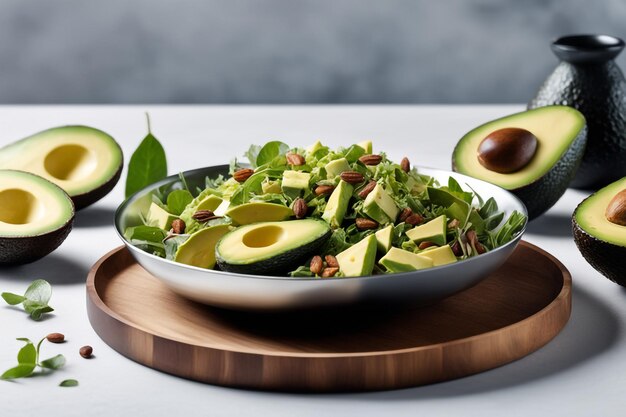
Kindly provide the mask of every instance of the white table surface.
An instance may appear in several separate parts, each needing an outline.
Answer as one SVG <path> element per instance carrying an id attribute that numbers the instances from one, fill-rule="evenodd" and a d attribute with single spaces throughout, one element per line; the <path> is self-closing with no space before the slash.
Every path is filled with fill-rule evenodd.
<path id="1" fill-rule="evenodd" d="M 113 192 L 93 206 L 77 214 L 74 230 L 59 249 L 40 261 L 25 266 L 0 269 L 0 291 L 22 292 L 30 281 L 40 277 L 52 283 L 54 314 L 40 322 L 31 321 L 24 313 L 0 304 L 0 372 L 13 366 L 21 343 L 14 340 L 17 336 L 38 339 L 51 332 L 63 332 L 69 341 L 62 345 L 44 344 L 42 355 L 64 354 L 69 360 L 65 368 L 51 376 L 30 378 L 12 382 L 0 381 L 0 415 L 105 416 L 145 415 L 280 416 L 428 416 L 451 415 L 484 416 L 619 416 L 626 414 L 626 291 L 602 277 L 585 262 L 572 242 L 569 215 L 586 193 L 570 190 L 548 213 L 530 224 L 525 239 L 542 247 L 560 259 L 574 275 L 573 314 L 565 329 L 547 346 L 515 363 L 470 377 L 429 386 L 384 392 L 323 395 L 267 393 L 211 386 L 167 375 L 130 361 L 107 346 L 93 331 L 86 315 L 84 282 L 89 269 L 99 258 L 120 243 L 112 227 L 113 211 L 123 198 L 125 174 Z M 243 154 L 249 144 L 279 139 L 292 145 L 307 145 L 319 138 L 332 147 L 372 138 L 376 149 L 384 149 L 397 161 L 405 155 L 415 164 L 449 169 L 452 149 L 461 134 L 484 121 L 523 109 L 523 105 L 502 106 L 240 106 L 0 106 L 0 146 L 52 126 L 68 124 L 87 124 L 106 130 L 120 142 L 127 160 L 146 132 L 144 112 L 150 112 L 153 131 L 167 149 L 170 174 L 188 169 L 222 163 Z M 85 344 L 93 345 L 95 358 L 88 361 L 78 356 L 78 348 Z M 80 380 L 79 388 L 59 388 L 58 383 L 67 377 Z"/>

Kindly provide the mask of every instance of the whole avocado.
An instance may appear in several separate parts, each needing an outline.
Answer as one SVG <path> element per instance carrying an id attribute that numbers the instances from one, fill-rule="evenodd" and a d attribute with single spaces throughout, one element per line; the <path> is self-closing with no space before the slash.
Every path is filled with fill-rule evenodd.
<path id="1" fill-rule="evenodd" d="M 579 35 L 560 38 L 552 44 L 553 51 L 562 61 L 540 88 L 536 96 L 528 105 L 529 109 L 556 104 L 571 106 L 582 112 L 587 121 L 588 132 L 587 145 L 581 164 L 571 184 L 573 188 L 596 190 L 626 175 L 626 83 L 623 73 L 613 60 L 625 45 L 621 39 L 599 35 Z"/>

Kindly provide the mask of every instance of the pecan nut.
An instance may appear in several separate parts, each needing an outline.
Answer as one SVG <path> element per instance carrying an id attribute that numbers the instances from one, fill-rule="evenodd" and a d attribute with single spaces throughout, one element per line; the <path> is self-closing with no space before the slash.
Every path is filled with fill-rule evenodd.
<path id="1" fill-rule="evenodd" d="M 172 221 L 171 225 L 172 229 L 172 232 L 176 234 L 183 234 L 185 230 L 186 226 L 185 222 L 181 219 L 180 218 Z"/>
<path id="2" fill-rule="evenodd" d="M 340 178 L 344 181 L 348 183 L 353 185 L 358 184 L 363 182 L 365 178 L 364 178 L 363 174 L 360 173 L 355 171 L 344 171 L 340 174 Z"/>
<path id="3" fill-rule="evenodd" d="M 213 211 L 209 210 L 200 210 L 195 212 L 192 216 L 193 219 L 201 223 L 202 223 L 209 222 L 207 221 L 214 219 L 222 217 L 220 216 L 216 216 Z"/>
<path id="4" fill-rule="evenodd" d="M 335 267 L 339 268 L 340 265 L 339 264 L 335 256 L 333 255 L 326 255 L 325 257 L 326 265 L 329 267 Z"/>
<path id="5" fill-rule="evenodd" d="M 403 209 L 399 216 L 399 219 L 397 219 L 401 222 L 405 222 L 407 218 L 413 214 L 413 212 L 411 208 L 408 207 Z"/>
<path id="6" fill-rule="evenodd" d="M 332 277 L 339 271 L 339 268 L 337 267 L 325 267 L 322 272 L 321 277 L 325 278 Z"/>
<path id="7" fill-rule="evenodd" d="M 304 199 L 300 198 L 298 198 L 294 201 L 292 209 L 294 213 L 296 218 L 299 219 L 306 217 L 308 211 L 308 207 L 307 204 Z"/>
<path id="8" fill-rule="evenodd" d="M 410 171 L 411 167 L 409 159 L 406 157 L 404 157 L 401 161 L 400 166 L 403 171 L 407 173 Z"/>
<path id="9" fill-rule="evenodd" d="M 234 172 L 233 177 L 237 182 L 241 183 L 245 182 L 248 178 L 254 174 L 254 170 L 249 168 L 243 168 Z"/>
<path id="10" fill-rule="evenodd" d="M 322 195 L 330 195 L 334 191 L 335 187 L 331 185 L 320 185 L 315 188 L 315 194 L 319 196 Z"/>
<path id="11" fill-rule="evenodd" d="M 379 224 L 379 223 L 374 220 L 365 218 L 356 218 L 356 221 L 355 219 L 357 229 L 362 230 L 369 230 L 378 228 Z"/>
<path id="12" fill-rule="evenodd" d="M 365 199 L 369 193 L 371 193 L 377 184 L 377 182 L 372 180 L 359 191 L 358 196 L 363 199 Z"/>
<path id="13" fill-rule="evenodd" d="M 405 219 L 405 222 L 410 225 L 415 226 L 420 224 L 423 223 L 424 219 L 420 214 L 414 213 L 413 213 Z"/>
<path id="14" fill-rule="evenodd" d="M 323 269 L 323 262 L 321 256 L 315 256 L 311 259 L 310 264 L 310 271 L 316 275 L 320 275 Z"/>
<path id="15" fill-rule="evenodd" d="M 423 241 L 418 245 L 418 249 L 423 250 L 429 247 L 436 246 L 437 246 L 434 242 L 428 241 Z"/>
<path id="16" fill-rule="evenodd" d="M 305 158 L 301 155 L 295 153 L 291 153 L 291 152 L 286 154 L 286 159 L 288 164 L 294 166 L 300 166 L 305 164 Z"/>
<path id="17" fill-rule="evenodd" d="M 46 338 L 47 340 L 52 343 L 63 343 L 65 340 L 65 336 L 61 333 L 51 333 L 46 336 Z"/>
<path id="18" fill-rule="evenodd" d="M 476 232 L 473 230 L 468 230 L 466 234 L 466 236 L 469 242 L 476 250 L 478 254 L 482 254 L 486 252 L 486 248 L 479 242 Z"/>
<path id="19" fill-rule="evenodd" d="M 83 358 L 87 359 L 91 358 L 93 353 L 93 349 L 91 346 L 87 345 L 85 346 L 84 346 L 79 349 L 79 353 Z"/>
<path id="20" fill-rule="evenodd" d="M 382 160 L 382 156 L 377 154 L 367 154 L 369 155 L 364 155 L 359 158 L 360 163 L 361 162 L 365 165 L 374 166 L 379 164 Z"/>

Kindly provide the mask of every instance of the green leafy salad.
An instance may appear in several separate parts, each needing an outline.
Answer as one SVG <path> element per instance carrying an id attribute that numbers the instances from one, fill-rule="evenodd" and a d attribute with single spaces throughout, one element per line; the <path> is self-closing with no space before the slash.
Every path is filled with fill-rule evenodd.
<path id="1" fill-rule="evenodd" d="M 183 175 L 180 182 L 185 186 L 163 195 L 153 195 L 153 200 L 143 219 L 144 225 L 129 227 L 125 232 L 125 238 L 137 247 L 166 259 L 198 267 L 246 274 L 328 278 L 404 272 L 444 265 L 483 254 L 509 242 L 521 232 L 527 220 L 523 214 L 515 211 L 506 218 L 494 199 L 480 196 L 451 177 L 443 185 L 412 167 L 406 157 L 399 163 L 391 161 L 384 152 L 374 153 L 370 141 L 332 150 L 318 141 L 308 148 L 292 148 L 281 142 L 273 141 L 261 146 L 252 145 L 246 154 L 248 165 L 232 160 L 229 175 L 206 179 L 204 189 L 189 189 Z"/>

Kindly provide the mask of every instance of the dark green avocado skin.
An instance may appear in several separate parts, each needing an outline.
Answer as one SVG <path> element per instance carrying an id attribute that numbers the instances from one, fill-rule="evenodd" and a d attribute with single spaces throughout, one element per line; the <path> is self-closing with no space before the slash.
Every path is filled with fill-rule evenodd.
<path id="1" fill-rule="evenodd" d="M 573 188 L 596 190 L 626 175 L 626 83 L 619 67 L 612 61 L 582 65 L 576 65 L 563 61 L 557 67 L 540 88 L 536 97 L 528 105 L 529 109 L 557 104 L 573 107 L 580 111 L 586 118 L 588 129 L 587 147 L 581 164 L 571 184 Z"/>
<path id="2" fill-rule="evenodd" d="M 74 214 L 68 221 L 68 222 L 56 230 L 43 234 L 35 236 L 19 237 L 0 237 L 0 266 L 26 264 L 37 260 L 49 254 L 61 245 L 72 229 Z"/>
<path id="3" fill-rule="evenodd" d="M 330 236 L 332 232 L 329 230 L 326 234 L 307 244 L 281 253 L 269 259 L 256 262 L 252 264 L 232 264 L 221 257 L 216 250 L 216 258 L 217 264 L 221 270 L 236 273 L 258 275 L 273 275 L 282 276 L 295 269 L 320 249 Z"/>
<path id="4" fill-rule="evenodd" d="M 572 221 L 572 226 L 575 243 L 582 255 L 589 264 L 607 278 L 612 281 L 618 284 L 626 287 L 626 247 L 615 245 L 596 238 L 585 231 L 581 228 L 573 216 Z"/>

